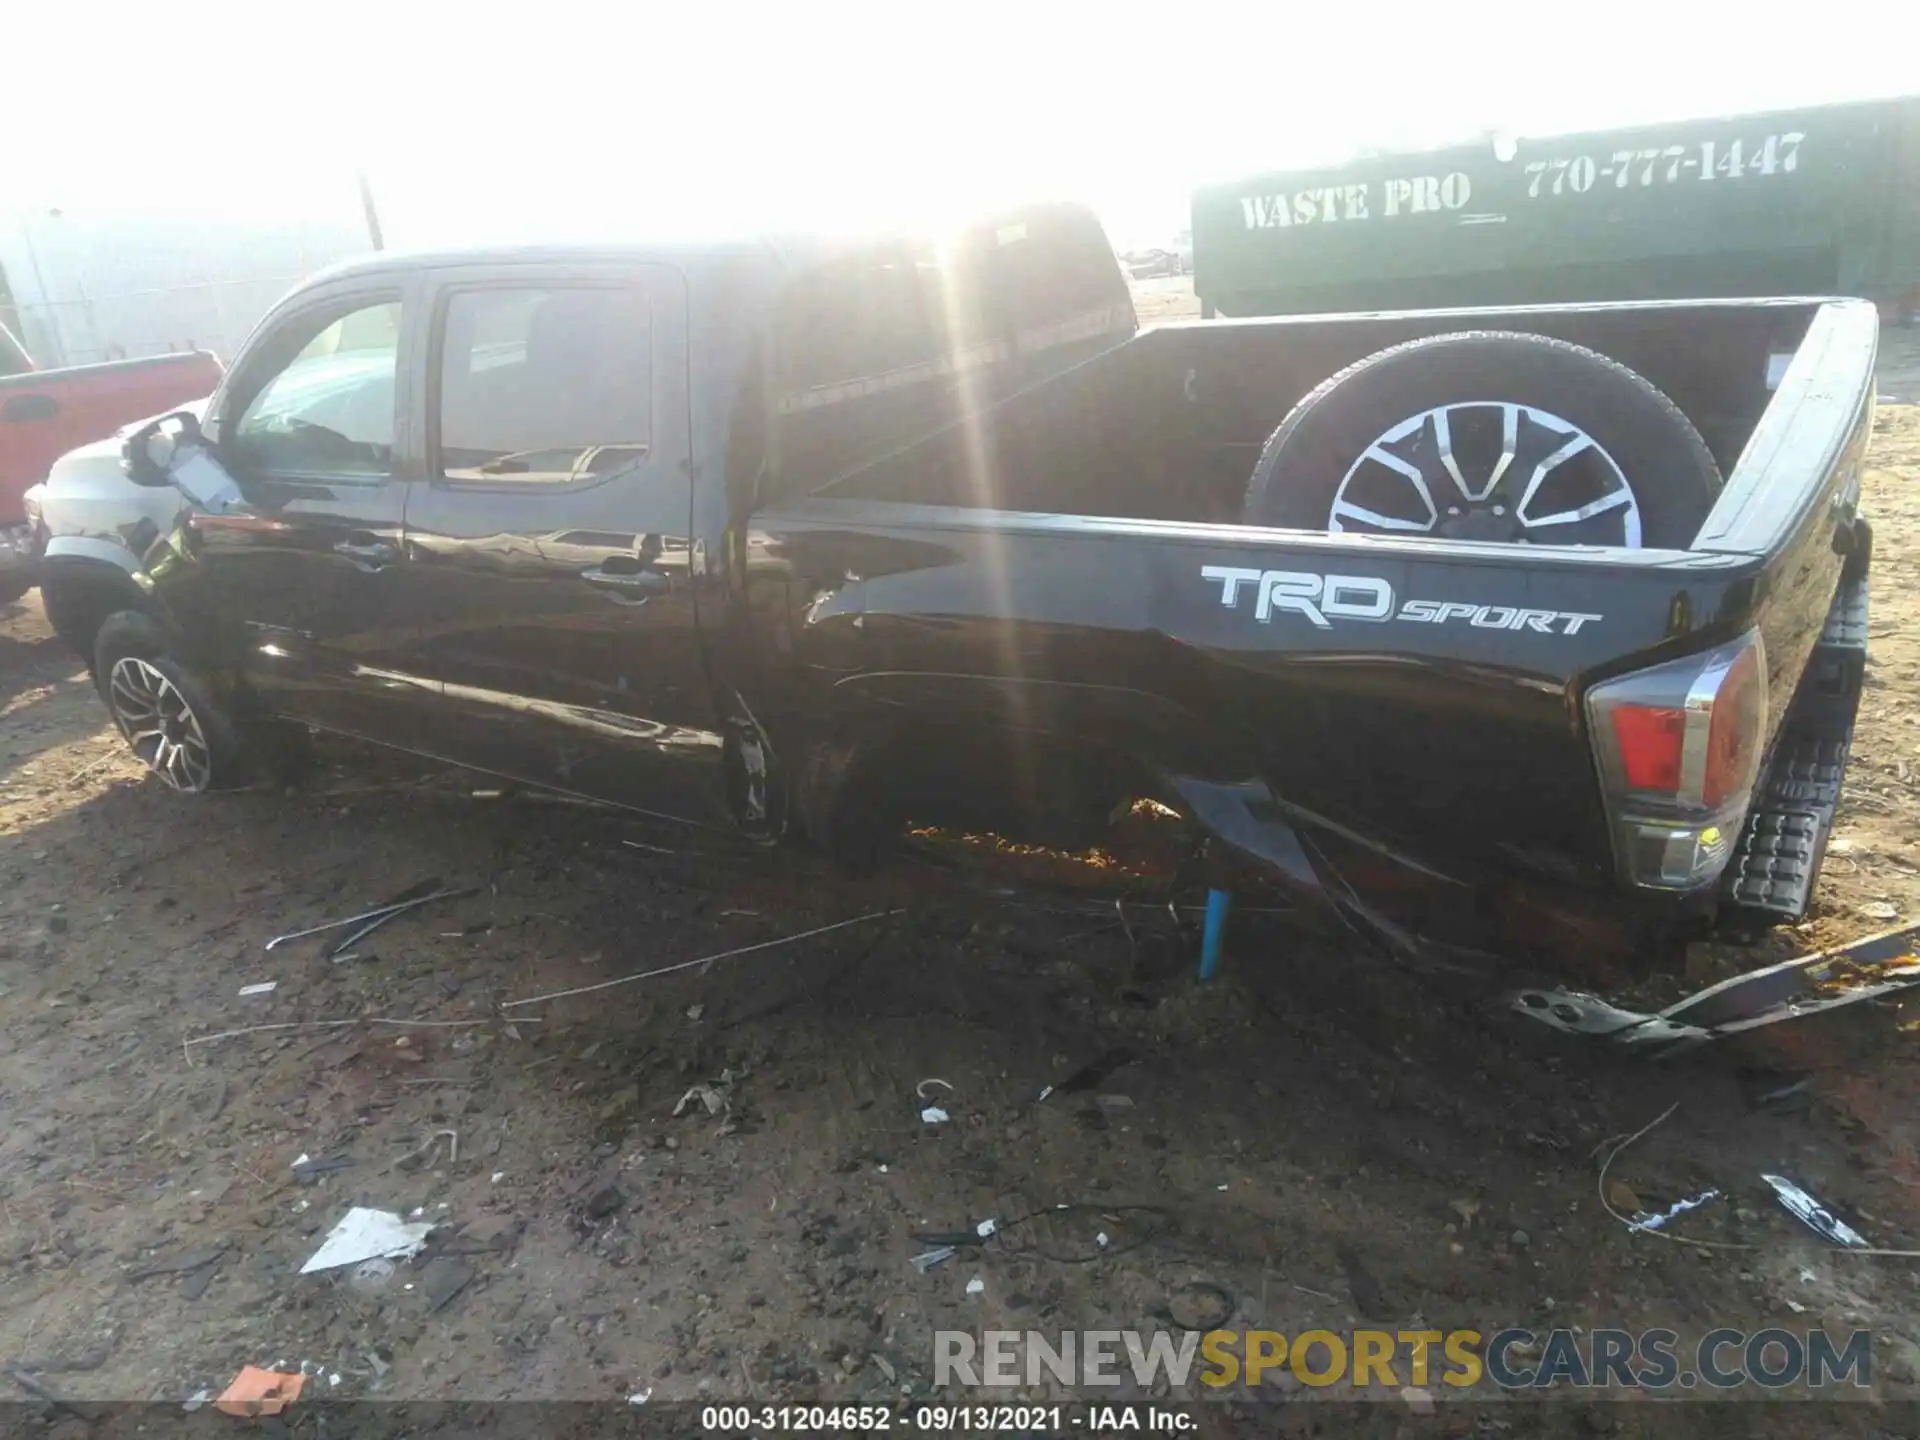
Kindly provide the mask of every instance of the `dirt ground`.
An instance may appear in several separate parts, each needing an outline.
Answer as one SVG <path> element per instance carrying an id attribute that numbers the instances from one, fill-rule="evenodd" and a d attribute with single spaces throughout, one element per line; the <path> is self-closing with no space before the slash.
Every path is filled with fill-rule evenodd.
<path id="1" fill-rule="evenodd" d="M 67 1398 L 187 1401 L 252 1364 L 308 1365 L 310 1395 L 440 1399 L 866 1400 L 926 1394 L 935 1329 L 1399 1326 L 1873 1329 L 1877 1397 L 1910 1397 L 1920 1366 L 1919 1262 L 1841 1254 L 1779 1209 L 1759 1175 L 1789 1174 L 1885 1248 L 1920 1247 L 1920 1066 L 1899 1005 L 1862 1006 L 1658 1067 L 1532 1033 L 1471 995 L 1245 916 L 1219 981 L 1198 986 L 1164 934 L 1125 935 L 1109 907 L 1042 892 L 1008 893 L 908 860 L 857 880 L 816 859 L 526 797 L 475 797 L 488 782 L 337 744 L 303 788 L 182 802 L 142 776 L 32 598 L 0 614 L 0 1368 Z M 1814 918 L 1765 953 L 1815 948 L 1920 912 L 1920 406 L 1882 404 L 1865 492 L 1877 531 L 1872 662 L 1842 823 Z M 432 1251 L 392 1274 L 295 1273 L 355 1203 L 434 1220 Z M 1581 1401 L 1506 1406 L 1479 1395 L 1440 1410 L 1454 1433 L 1631 1433 L 1663 1407 Z M 1677 1099 L 1680 1107 L 1610 1172 L 1649 1207 L 1716 1186 L 1724 1195 L 1674 1228 L 1725 1250 L 1630 1233 L 1598 1204 L 1595 1147 L 1645 1126 Z M 269 937 L 355 911 L 430 876 L 478 891 L 393 922 L 340 964 L 307 940 L 264 952 Z M 816 939 L 537 1006 L 505 1005 L 888 910 Z M 1696 1433 L 1799 1432 L 1805 1407 L 1687 1406 Z M 1070 1204 L 920 1274 L 914 1231 L 959 1231 Z M 1239 1408 L 1271 1431 L 1298 1423 L 1319 1393 L 1274 1380 Z M 1883 388 L 1920 401 L 1920 344 L 1891 333 Z M 1824 1410 L 1826 1433 L 1906 1433 L 1879 1402 Z M 1106 1078 L 1035 1100 L 1102 1056 Z M 297 1176 L 302 1155 L 340 1168 Z M 1759 1098 L 1804 1075 L 1784 1104 Z"/>

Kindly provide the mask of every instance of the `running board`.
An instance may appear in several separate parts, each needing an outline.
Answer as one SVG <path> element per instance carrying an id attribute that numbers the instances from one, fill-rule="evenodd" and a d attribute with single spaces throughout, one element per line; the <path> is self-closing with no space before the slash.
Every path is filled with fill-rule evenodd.
<path id="1" fill-rule="evenodd" d="M 1865 671 L 1868 615 L 1867 581 L 1865 574 L 1841 583 L 1787 715 L 1774 754 L 1724 877 L 1725 917 L 1774 924 L 1802 919 L 1815 886 L 1841 794 Z"/>

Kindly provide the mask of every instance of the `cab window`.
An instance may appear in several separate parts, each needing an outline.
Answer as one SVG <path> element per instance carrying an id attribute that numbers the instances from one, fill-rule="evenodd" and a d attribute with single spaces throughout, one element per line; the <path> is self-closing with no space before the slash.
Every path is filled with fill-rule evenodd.
<path id="1" fill-rule="evenodd" d="M 649 298 L 642 290 L 612 286 L 478 289 L 453 292 L 445 307 L 440 337 L 436 412 L 439 470 L 442 479 L 460 484 L 558 485 L 601 481 L 646 461 L 651 441 L 653 394 L 652 320 Z"/>
<path id="2" fill-rule="evenodd" d="M 372 480 L 388 478 L 392 472 L 395 398 L 401 307 L 396 299 L 329 313 L 324 310 L 296 329 L 282 344 L 300 346 L 288 362 L 255 393 L 232 430 L 229 445 L 233 462 L 242 472 L 255 475 L 314 476 Z"/>

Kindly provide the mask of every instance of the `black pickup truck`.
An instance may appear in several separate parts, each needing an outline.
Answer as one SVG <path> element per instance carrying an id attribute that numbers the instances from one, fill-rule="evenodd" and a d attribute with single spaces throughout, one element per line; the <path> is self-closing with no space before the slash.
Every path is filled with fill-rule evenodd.
<path id="1" fill-rule="evenodd" d="M 128 473 L 199 500 L 140 564 L 61 567 L 49 603 L 133 745 L 164 782 L 191 793 L 240 781 L 275 730 L 314 726 L 641 811 L 861 852 L 909 822 L 1083 840 L 1133 798 L 1154 798 L 1191 822 L 1216 866 L 1245 868 L 1381 930 L 1560 965 L 1576 946 L 1660 958 L 1649 942 L 1722 917 L 1789 918 L 1805 908 L 1840 788 L 1864 663 L 1869 529 L 1856 510 L 1873 400 L 1876 312 L 1856 300 L 1686 302 L 1200 322 L 1139 331 L 1125 282 L 1096 220 L 1072 206 L 1033 207 L 944 239 L 380 256 L 328 272 L 287 296 L 245 346 L 204 415 L 155 423 L 127 442 Z"/>

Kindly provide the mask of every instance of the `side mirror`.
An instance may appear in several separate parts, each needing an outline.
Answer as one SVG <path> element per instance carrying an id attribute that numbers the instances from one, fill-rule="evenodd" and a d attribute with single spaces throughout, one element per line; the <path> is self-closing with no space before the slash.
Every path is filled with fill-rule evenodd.
<path id="1" fill-rule="evenodd" d="M 130 480 L 144 486 L 172 486 L 203 511 L 212 514 L 223 514 L 244 507 L 244 498 L 237 484 L 207 449 L 196 417 L 191 412 L 175 412 L 140 427 L 129 435 L 123 446 L 123 466 Z"/>
<path id="2" fill-rule="evenodd" d="M 181 411 L 162 416 L 141 426 L 129 435 L 123 445 L 123 468 L 131 481 L 150 488 L 172 484 L 171 467 L 184 445 L 198 444 L 201 438 L 197 419 L 192 413 Z"/>

